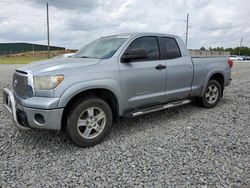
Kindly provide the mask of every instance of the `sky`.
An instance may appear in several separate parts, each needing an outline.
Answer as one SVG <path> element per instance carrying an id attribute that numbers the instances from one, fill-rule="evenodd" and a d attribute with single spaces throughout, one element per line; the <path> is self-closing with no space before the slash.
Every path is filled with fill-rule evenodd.
<path id="1" fill-rule="evenodd" d="M 243 38 L 243 46 L 250 46 L 250 0 L 151 0 L 69 0 L 0 0 L 1 11 L 0 12 L 0 42 L 26 42 L 43 44 L 47 44 L 46 11 L 46 4 L 48 1 L 49 7 L 50 31 L 50 41 L 51 45 L 66 47 L 68 49 L 77 49 L 94 39 L 104 36 L 115 34 L 133 32 L 157 32 L 178 35 L 185 41 L 186 19 L 189 12 L 189 26 L 188 48 L 196 49 L 202 47 L 235 47 L 240 45 L 241 38 Z"/>

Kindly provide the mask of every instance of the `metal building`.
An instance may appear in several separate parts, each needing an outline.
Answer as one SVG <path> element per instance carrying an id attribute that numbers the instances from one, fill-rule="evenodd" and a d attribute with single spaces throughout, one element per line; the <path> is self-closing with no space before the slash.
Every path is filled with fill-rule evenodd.
<path id="1" fill-rule="evenodd" d="M 16 54 L 19 53 L 30 51 L 47 51 L 47 45 L 34 44 L 30 43 L 0 43 L 0 55 Z M 65 50 L 65 47 L 50 46 L 50 51 Z"/>

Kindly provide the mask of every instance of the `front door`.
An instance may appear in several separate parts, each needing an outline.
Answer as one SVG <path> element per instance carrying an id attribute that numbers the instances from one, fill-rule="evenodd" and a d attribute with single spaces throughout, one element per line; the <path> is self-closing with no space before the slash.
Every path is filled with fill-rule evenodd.
<path id="1" fill-rule="evenodd" d="M 165 61 L 160 59 L 159 46 L 157 37 L 153 36 L 148 36 L 146 37 L 140 37 L 134 40 L 127 48 L 124 53 L 128 52 L 135 49 L 143 49 L 146 51 L 147 57 L 143 59 L 136 59 L 125 63 L 119 62 L 121 81 L 122 94 L 124 109 L 132 109 L 163 103 L 165 99 L 166 79 L 166 70 Z"/>

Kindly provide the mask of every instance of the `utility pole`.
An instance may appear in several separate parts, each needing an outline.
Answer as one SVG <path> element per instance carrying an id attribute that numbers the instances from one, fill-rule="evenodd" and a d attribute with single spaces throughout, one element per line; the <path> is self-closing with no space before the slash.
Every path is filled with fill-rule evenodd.
<path id="1" fill-rule="evenodd" d="M 33 56 L 34 58 L 34 44 L 32 44 L 32 48 Z"/>
<path id="2" fill-rule="evenodd" d="M 46 3 L 47 15 L 47 35 L 48 49 L 48 58 L 50 58 L 50 40 L 49 25 L 49 8 L 48 3 Z"/>
<path id="3" fill-rule="evenodd" d="M 189 13 L 187 13 L 186 27 L 186 31 L 185 35 L 186 33 L 186 38 L 185 43 L 186 41 L 186 47 L 188 43 L 188 36 L 189 22 Z"/>
<path id="4" fill-rule="evenodd" d="M 239 57 L 240 55 L 241 50 L 243 39 L 243 38 L 241 38 L 239 49 Z"/>

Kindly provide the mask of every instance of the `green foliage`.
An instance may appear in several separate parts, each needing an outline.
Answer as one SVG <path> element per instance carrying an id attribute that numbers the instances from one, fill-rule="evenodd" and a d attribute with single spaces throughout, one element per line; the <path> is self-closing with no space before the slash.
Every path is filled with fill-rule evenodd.
<path id="1" fill-rule="evenodd" d="M 200 49 L 201 51 L 205 51 L 206 50 L 205 47 L 201 47 Z"/>
<path id="2" fill-rule="evenodd" d="M 233 55 L 239 55 L 239 47 L 231 48 L 225 48 L 221 47 L 213 48 L 209 47 L 209 50 L 218 51 L 230 51 L 230 54 Z M 250 48 L 245 46 L 242 46 L 240 49 L 240 55 L 245 55 L 250 56 Z"/>

